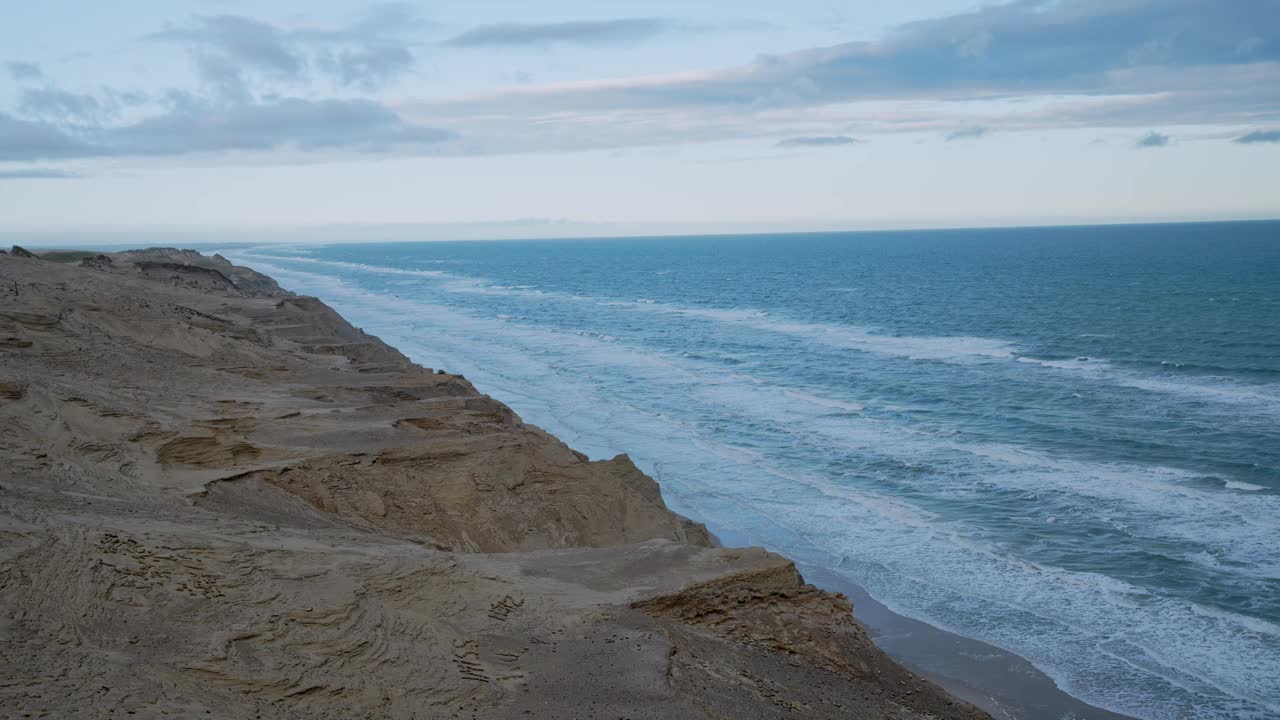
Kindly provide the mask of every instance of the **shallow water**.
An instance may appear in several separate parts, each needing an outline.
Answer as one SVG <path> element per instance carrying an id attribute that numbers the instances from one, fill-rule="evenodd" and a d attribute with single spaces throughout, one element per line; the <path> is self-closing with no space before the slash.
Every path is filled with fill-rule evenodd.
<path id="1" fill-rule="evenodd" d="M 1076 697 L 1109 709 L 1144 718 L 1280 717 L 1280 222 L 1185 225 L 583 241 L 267 246 L 226 254 L 300 292 L 315 295 L 424 365 L 461 373 L 532 421 L 596 458 L 627 452 L 660 481 L 673 509 L 844 576 L 898 612 L 1005 648 L 1030 659 Z"/>

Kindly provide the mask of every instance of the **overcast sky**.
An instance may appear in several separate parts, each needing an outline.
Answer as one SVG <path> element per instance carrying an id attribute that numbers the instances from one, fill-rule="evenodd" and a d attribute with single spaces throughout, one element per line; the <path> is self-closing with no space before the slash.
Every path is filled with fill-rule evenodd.
<path id="1" fill-rule="evenodd" d="M 1001 3 L 958 0 L 869 1 L 475 0 L 368 4 L 336 1 L 100 0 L 6 1 L 0 30 L 0 233 L 271 230 L 334 225 L 362 237 L 359 225 L 422 237 L 849 228 L 1280 217 L 1280 0 L 1019 0 Z"/>

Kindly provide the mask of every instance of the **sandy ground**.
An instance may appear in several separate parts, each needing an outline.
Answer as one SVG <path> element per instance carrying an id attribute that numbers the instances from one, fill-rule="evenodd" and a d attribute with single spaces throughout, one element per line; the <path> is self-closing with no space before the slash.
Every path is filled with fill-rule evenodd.
<path id="1" fill-rule="evenodd" d="M 761 550 L 714 548 L 704 528 L 666 510 L 657 485 L 624 457 L 594 463 L 478 391 L 463 378 L 422 369 L 315 300 L 284 293 L 269 278 L 190 251 L 158 250 L 60 261 L 0 254 L 0 717 L 103 718 L 980 718 L 986 715 L 890 660 L 853 619 L 848 598 L 807 585 L 787 559 Z"/>

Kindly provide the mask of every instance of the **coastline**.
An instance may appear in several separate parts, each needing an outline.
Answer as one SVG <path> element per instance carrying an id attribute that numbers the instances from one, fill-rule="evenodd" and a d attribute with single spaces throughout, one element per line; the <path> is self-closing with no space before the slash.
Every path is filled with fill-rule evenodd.
<path id="1" fill-rule="evenodd" d="M 8 620 L 0 667 L 12 681 L 0 696 L 0 715 L 84 718 L 118 715 L 285 719 L 596 717 L 665 718 L 979 720 L 988 715 L 897 663 L 874 645 L 845 596 L 808 584 L 789 559 L 760 548 L 717 548 L 705 528 L 667 509 L 658 486 L 625 456 L 592 461 L 455 375 L 426 368 L 348 322 L 321 301 L 284 291 L 268 276 L 190 251 L 152 249 L 61 263 L 18 251 L 0 257 L 0 569 L 0 606 Z"/>
<path id="2" fill-rule="evenodd" d="M 796 562 L 806 581 L 830 591 L 841 593 L 853 599 L 853 616 L 870 630 L 875 643 L 898 662 L 918 672 L 956 697 L 971 703 L 998 718 L 1018 718 L 1022 720 L 1060 720 L 1065 717 L 1080 720 L 1134 720 L 1128 716 L 1093 706 L 1058 687 L 1052 678 L 1021 656 L 977 639 L 957 634 L 895 612 L 876 600 L 861 587 L 836 573 L 810 563 Z M 713 537 L 728 547 L 754 546 L 759 540 L 736 533 L 731 529 L 717 528 Z"/>
<path id="3" fill-rule="evenodd" d="M 999 720 L 1136 720 L 1132 717 L 1093 706 L 1059 688 L 1051 678 L 1023 657 L 978 640 L 953 633 L 893 611 L 855 584 L 821 568 L 800 565 L 806 580 L 826 589 L 844 593 L 853 601 L 855 617 L 870 630 L 877 646 L 903 665 L 919 672 L 955 696 L 976 705 Z"/>
<path id="4" fill-rule="evenodd" d="M 798 562 L 798 567 L 807 581 L 828 590 L 842 593 L 852 600 L 854 617 L 869 630 L 876 645 L 896 661 L 928 678 L 954 696 L 981 708 L 997 720 L 1131 720 L 1135 718 L 1091 705 L 1058 687 L 1052 678 L 1021 656 L 976 639 L 957 634 L 896 612 L 874 598 L 862 587 L 832 571 L 810 563 Z M 713 537 L 731 545 L 750 544 L 750 540 L 729 530 L 716 528 Z"/>
<path id="5" fill-rule="evenodd" d="M 871 630 L 878 646 L 899 662 L 916 670 L 955 696 L 965 699 L 997 717 L 1094 720 L 1132 720 L 1128 716 L 1094 706 L 1058 687 L 1055 681 L 1026 658 L 983 641 L 946 630 L 892 611 L 855 583 L 810 561 L 796 560 L 806 580 L 827 590 L 845 594 L 854 600 L 854 616 Z M 729 546 L 748 546 L 759 543 L 759 539 L 736 532 L 731 528 L 716 526 L 713 531 Z M 692 517 L 698 517 L 695 510 L 688 508 Z M 252 266 L 252 258 L 243 261 Z"/>

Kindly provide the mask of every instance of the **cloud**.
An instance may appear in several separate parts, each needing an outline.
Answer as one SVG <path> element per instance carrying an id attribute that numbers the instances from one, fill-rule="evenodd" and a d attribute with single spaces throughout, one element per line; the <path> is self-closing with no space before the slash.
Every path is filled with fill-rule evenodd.
<path id="1" fill-rule="evenodd" d="M 1015 131 L 1126 127 L 1134 137 L 1150 128 L 1205 124 L 1268 127 L 1280 122 L 1280 4 L 1273 0 L 1233 0 L 1229 13 L 1219 0 L 1015 0 L 891 29 L 882 38 L 758 57 L 739 66 L 647 76 L 550 84 L 514 81 L 509 88 L 463 96 L 389 102 L 356 101 L 350 95 L 380 91 L 415 69 L 424 22 L 410 3 L 381 5 L 334 26 L 276 24 L 238 15 L 198 16 L 150 37 L 185 49 L 200 73 L 200 86 L 133 97 L 105 88 L 85 96 L 48 86 L 0 115 L 0 121 L 21 129 L 30 146 L 0 131 L 0 156 L 43 160 L 104 155 L 151 155 L 280 149 L 485 154 L 571 151 L 736 139 L 812 148 L 815 129 L 834 128 L 852 138 L 892 132 L 930 133 L 950 141 Z M 621 20 L 479 26 L 444 42 L 457 47 L 538 47 L 635 42 L 664 33 L 701 32 L 711 27 L 652 17 Z"/>
<path id="2" fill-rule="evenodd" d="M 414 64 L 410 34 L 426 25 L 409 3 L 388 3 L 371 7 L 349 23 L 335 28 L 300 27 L 286 28 L 245 16 L 229 14 L 196 17 L 147 36 L 153 40 L 178 44 L 188 50 L 205 85 L 221 97 L 244 100 L 254 84 L 277 83 L 308 84 L 322 77 L 343 87 L 355 87 L 369 91 L 380 89 L 411 70 Z"/>
<path id="3" fill-rule="evenodd" d="M 151 100 L 151 96 L 144 92 L 133 90 L 118 90 L 111 88 L 104 88 L 103 91 L 109 102 L 126 107 L 139 107 L 148 104 Z"/>
<path id="4" fill-rule="evenodd" d="M 28 161 L 115 156 L 172 156 L 233 151 L 254 152 L 277 150 L 316 151 L 320 150 L 374 153 L 401 151 L 425 151 L 457 137 L 450 131 L 408 123 L 384 105 L 368 100 L 310 100 L 290 97 L 239 105 L 217 105 L 195 96 L 173 93 L 168 99 L 170 109 L 128 124 L 78 127 L 73 130 L 47 123 L 24 120 L 0 113 L 0 161 Z"/>
<path id="5" fill-rule="evenodd" d="M 101 144 L 119 155 L 179 155 L 193 153 L 229 151 L 304 150 L 348 150 L 360 152 L 386 152 L 397 148 L 438 144 L 453 137 L 452 133 L 437 129 L 410 125 L 385 106 L 369 100 L 310 100 L 295 98 L 286 98 L 267 102 L 223 108 L 212 107 L 193 101 L 165 115 L 154 116 L 126 126 L 107 129 L 100 134 Z"/>
<path id="6" fill-rule="evenodd" d="M 989 132 L 988 128 L 980 126 L 973 126 L 975 127 L 964 128 L 952 131 L 946 136 L 944 141 L 949 143 L 960 140 L 969 140 L 980 139 L 986 136 Z"/>
<path id="7" fill-rule="evenodd" d="M 1280 5 L 1272 0 L 1234 0 L 1231 12 L 1224 12 L 1218 0 L 1019 0 L 970 12 L 900 26 L 875 42 L 854 42 L 762 57 L 747 65 L 711 71 L 509 90 L 482 98 L 492 103 L 506 101 L 565 110 L 677 107 L 800 107 L 870 100 L 914 98 L 967 99 L 1055 94 L 1126 95 L 1180 91 L 1197 80 L 1197 69 L 1265 68 L 1249 75 L 1256 91 L 1280 75 Z M 541 26 L 518 26 L 516 30 L 495 30 L 470 40 L 515 40 Z"/>
<path id="8" fill-rule="evenodd" d="M 319 59 L 320 65 L 342 85 L 359 87 L 372 92 L 410 70 L 414 63 L 414 57 L 407 48 L 392 46 L 381 46 L 341 50 L 335 53 L 323 54 Z"/>
<path id="9" fill-rule="evenodd" d="M 83 177 L 81 174 L 73 172 L 58 169 L 38 168 L 28 168 L 30 169 L 6 170 L 0 170 L 0 180 L 29 179 L 73 179 Z"/>
<path id="10" fill-rule="evenodd" d="M 847 136 L 810 136 L 806 137 L 798 137 L 785 139 L 777 143 L 777 147 L 788 148 L 835 147 L 859 144 L 863 141 Z"/>
<path id="11" fill-rule="evenodd" d="M 672 29 L 673 25 L 670 21 L 657 18 L 631 18 L 605 21 L 576 21 L 541 24 L 504 23 L 479 26 L 468 30 L 446 41 L 445 45 L 464 48 L 485 47 L 508 47 L 554 45 L 613 45 L 633 42 L 659 35 Z"/>
<path id="12" fill-rule="evenodd" d="M 188 45 L 197 55 L 221 61 L 226 60 L 228 64 L 261 72 L 280 78 L 293 79 L 300 77 L 306 66 L 306 60 L 283 31 L 267 23 L 238 15 L 219 15 L 215 16 L 197 16 L 185 25 L 170 27 L 149 37 Z"/>
<path id="13" fill-rule="evenodd" d="M 1166 147 L 1171 142 L 1171 136 L 1152 131 L 1148 133 L 1135 142 L 1135 147 L 1139 149 Z"/>
<path id="14" fill-rule="evenodd" d="M 25 89 L 20 96 L 18 108 L 23 115 L 40 119 L 45 119 L 58 123 L 75 123 L 98 122 L 114 114 L 114 109 L 106 102 L 101 101 L 94 96 L 69 92 L 51 88 Z"/>
<path id="15" fill-rule="evenodd" d="M 372 5 L 359 14 L 347 25 L 329 29 L 315 28 L 299 28 L 292 31 L 291 35 L 305 42 L 350 43 L 355 44 L 386 41 L 422 31 L 429 25 L 422 17 L 416 4 L 408 2 L 389 2 Z"/>
<path id="16" fill-rule="evenodd" d="M 16 110 L 26 119 L 48 122 L 58 127 L 79 128 L 102 124 L 119 116 L 124 109 L 143 107 L 151 101 L 150 96 L 143 92 L 102 87 L 98 94 L 75 93 L 49 86 L 38 88 L 25 88 L 19 94 Z"/>
<path id="17" fill-rule="evenodd" d="M 465 129 L 475 152 L 569 150 L 733 138 L 787 137 L 812 123 L 806 116 L 820 111 L 825 122 L 860 137 L 879 132 L 935 132 L 954 140 L 979 137 L 972 127 L 994 132 L 1108 127 L 1145 129 L 1155 125 L 1234 124 L 1280 121 L 1280 4 L 1272 0 L 1236 0 L 1228 13 L 1217 0 L 1015 0 L 967 12 L 899 26 L 878 39 L 762 56 L 739 66 L 625 78 L 525 85 L 451 98 L 400 102 L 397 107 L 410 117 Z"/>
<path id="18" fill-rule="evenodd" d="M 52 86 L 23 89 L 13 110 L 0 113 L 0 161 L 37 161 L 76 158 L 181 156 L 186 154 L 266 151 L 372 153 L 435 151 L 457 135 L 428 123 L 409 122 L 383 102 L 358 98 L 324 98 L 325 91 L 338 87 L 373 91 L 411 69 L 414 62 L 406 34 L 423 26 L 413 5 L 403 3 L 379 4 L 339 27 L 284 27 L 237 15 L 199 16 L 146 37 L 150 40 L 177 44 L 191 54 L 201 81 L 196 90 L 174 88 L 150 94 L 104 87 L 91 94 L 72 92 Z"/>
<path id="19" fill-rule="evenodd" d="M 18 61 L 12 61 L 5 64 L 7 69 L 14 80 L 20 82 L 31 80 L 40 80 L 43 76 L 43 72 L 38 64 Z"/>
<path id="20" fill-rule="evenodd" d="M 105 154 L 103 150 L 46 123 L 28 121 L 0 112 L 0 161 L 31 161 L 99 156 Z"/>
<path id="21" fill-rule="evenodd" d="M 1233 142 L 1241 144 L 1280 143 L 1280 130 L 1260 130 L 1251 132 L 1243 136 L 1236 138 Z"/>

